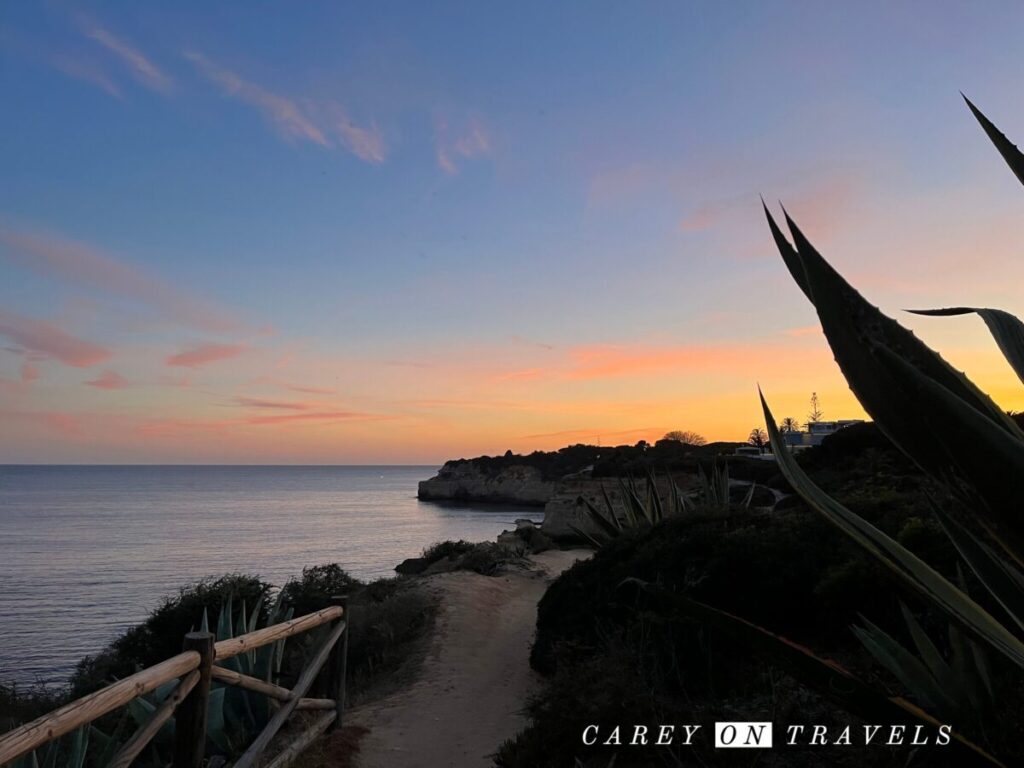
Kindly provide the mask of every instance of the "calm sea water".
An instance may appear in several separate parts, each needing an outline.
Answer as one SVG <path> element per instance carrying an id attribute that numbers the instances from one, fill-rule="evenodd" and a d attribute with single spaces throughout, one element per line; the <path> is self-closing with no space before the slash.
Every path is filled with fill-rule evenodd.
<path id="1" fill-rule="evenodd" d="M 537 508 L 440 505 L 416 500 L 417 482 L 434 474 L 435 467 L 381 466 L 350 467 L 0 466 L 0 682 L 64 682 L 78 659 L 101 648 L 186 583 L 205 576 L 236 572 L 256 573 L 277 586 L 309 565 L 336 562 L 362 580 L 393 575 L 393 567 L 433 542 L 446 539 L 488 540 L 519 518 L 543 519 Z"/>

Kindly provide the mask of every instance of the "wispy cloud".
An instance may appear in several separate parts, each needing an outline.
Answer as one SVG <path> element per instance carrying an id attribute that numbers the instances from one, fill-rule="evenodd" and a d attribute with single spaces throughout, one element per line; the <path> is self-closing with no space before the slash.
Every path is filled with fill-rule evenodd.
<path id="1" fill-rule="evenodd" d="M 22 349 L 27 354 L 47 359 L 54 359 L 73 367 L 89 367 L 102 362 L 111 356 L 111 351 L 104 347 L 73 336 L 53 324 L 34 318 L 26 317 L 0 309 L 0 335 L 5 336 Z"/>
<path id="2" fill-rule="evenodd" d="M 20 372 L 21 381 L 26 384 L 29 384 L 38 380 L 41 374 L 38 367 L 27 361 L 25 361 L 22 366 Z"/>
<path id="3" fill-rule="evenodd" d="M 335 101 L 319 101 L 285 96 L 244 78 L 238 74 L 214 62 L 198 51 L 185 51 L 183 56 L 192 63 L 202 75 L 220 88 L 224 94 L 258 110 L 285 140 L 310 142 L 325 148 L 332 148 L 336 142 L 360 159 L 371 164 L 378 164 L 386 160 L 386 148 L 382 134 L 375 124 L 360 126 L 350 116 L 345 108 Z"/>
<path id="4" fill-rule="evenodd" d="M 395 417 L 363 412 L 337 409 L 279 414 L 256 414 L 238 418 L 215 420 L 171 418 L 151 420 L 138 425 L 135 430 L 138 434 L 150 437 L 229 429 L 248 426 L 282 426 L 308 424 L 325 424 L 358 421 L 372 421 L 389 420 Z"/>
<path id="5" fill-rule="evenodd" d="M 308 403 L 291 402 L 248 397 L 244 396 L 237 396 L 231 399 L 233 404 L 241 407 L 261 409 L 305 411 L 310 409 L 315 406 Z"/>
<path id="6" fill-rule="evenodd" d="M 159 68 L 137 48 L 100 25 L 84 19 L 81 23 L 84 34 L 96 42 L 116 57 L 136 80 L 149 89 L 163 93 L 169 92 L 173 86 L 173 80 Z"/>
<path id="7" fill-rule="evenodd" d="M 245 345 L 219 344 L 202 344 L 169 356 L 166 360 L 166 365 L 179 367 L 196 368 L 215 362 L 231 359 L 236 357 L 246 350 Z"/>
<path id="8" fill-rule="evenodd" d="M 468 119 L 460 129 L 453 129 L 445 119 L 437 119 L 435 126 L 435 150 L 438 167 L 446 173 L 453 175 L 459 172 L 462 161 L 489 154 L 491 150 L 491 140 L 490 135 L 484 124 L 476 117 Z"/>
<path id="9" fill-rule="evenodd" d="M 0 255 L 13 263 L 49 277 L 68 281 L 108 294 L 120 296 L 140 303 L 169 319 L 187 326 L 213 332 L 237 330 L 241 324 L 227 313 L 182 291 L 166 281 L 155 278 L 135 267 L 89 246 L 49 234 L 19 231 L 0 225 Z"/>
<path id="10" fill-rule="evenodd" d="M 123 389 L 129 386 L 129 381 L 116 372 L 108 369 L 103 371 L 99 376 L 86 382 L 87 385 L 100 389 L 109 390 L 118 390 Z"/>
<path id="11" fill-rule="evenodd" d="M 86 58 L 64 55 L 57 55 L 51 59 L 54 68 L 71 78 L 93 85 L 114 98 L 122 98 L 122 93 L 120 88 L 106 72 L 95 62 Z"/>
<path id="12" fill-rule="evenodd" d="M 324 147 L 330 147 L 330 142 L 324 132 L 307 117 L 296 101 L 245 80 L 235 73 L 217 65 L 201 53 L 194 51 L 185 51 L 184 56 L 209 80 L 220 87 L 225 94 L 241 101 L 259 110 L 285 138 L 310 141 Z"/>

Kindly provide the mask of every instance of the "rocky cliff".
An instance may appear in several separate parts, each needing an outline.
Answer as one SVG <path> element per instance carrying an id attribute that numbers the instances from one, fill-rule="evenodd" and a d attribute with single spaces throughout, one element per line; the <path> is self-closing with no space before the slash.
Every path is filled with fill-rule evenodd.
<path id="1" fill-rule="evenodd" d="M 446 463 L 434 477 L 420 482 L 418 488 L 418 498 L 425 500 L 441 500 L 474 501 L 493 503 L 508 503 L 532 506 L 544 506 L 555 493 L 556 481 L 544 479 L 540 471 L 532 466 L 512 465 L 490 473 L 473 461 L 451 461 Z"/>

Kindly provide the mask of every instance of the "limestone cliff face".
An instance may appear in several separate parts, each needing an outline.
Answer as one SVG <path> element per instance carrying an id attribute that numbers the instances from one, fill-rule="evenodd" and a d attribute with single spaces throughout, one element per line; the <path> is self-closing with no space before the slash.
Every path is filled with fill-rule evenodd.
<path id="1" fill-rule="evenodd" d="M 471 461 L 446 463 L 435 477 L 419 482 L 418 497 L 425 500 L 445 500 L 476 501 L 492 503 L 508 503 L 543 507 L 554 494 L 557 482 L 543 479 L 540 471 L 532 467 L 517 465 L 509 466 L 494 474 L 484 473 L 477 464 Z"/>

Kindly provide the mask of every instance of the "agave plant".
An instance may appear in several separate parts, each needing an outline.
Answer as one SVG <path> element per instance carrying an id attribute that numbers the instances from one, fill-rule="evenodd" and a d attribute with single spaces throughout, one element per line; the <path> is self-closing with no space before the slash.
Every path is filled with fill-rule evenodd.
<path id="1" fill-rule="evenodd" d="M 947 618 L 952 659 L 946 660 L 906 606 L 903 614 L 914 648 L 908 648 L 868 621 L 854 630 L 864 644 L 924 705 L 947 717 L 977 710 L 992 699 L 983 646 L 1024 670 L 1024 646 L 1019 635 L 1024 626 L 1024 576 L 1013 563 L 1024 563 L 1024 519 L 1016 509 L 1024 487 L 1024 435 L 1012 419 L 968 379 L 907 330 L 872 306 L 831 267 L 786 213 L 792 245 L 765 207 L 769 227 L 793 279 L 813 304 L 834 356 L 855 395 L 882 431 L 927 474 L 945 485 L 963 513 L 964 524 L 936 505 L 935 512 L 954 547 L 987 592 L 1003 609 L 1008 620 L 997 619 L 967 593 L 963 580 L 953 583 L 894 540 L 825 494 L 811 481 L 786 449 L 764 397 L 762 403 L 770 440 L 782 472 L 799 495 L 889 569 L 896 579 L 916 592 L 927 606 Z M 976 313 L 983 319 L 1014 371 L 1024 380 L 1024 324 L 1008 312 L 986 308 L 962 307 L 936 310 L 917 310 L 918 314 L 945 316 Z M 968 106 L 1019 179 L 1024 183 L 1024 157 L 969 100 Z M 971 523 L 985 532 L 996 548 L 971 531 Z"/>
<path id="2" fill-rule="evenodd" d="M 592 530 L 587 531 L 575 526 L 569 526 L 577 535 L 599 550 L 611 540 L 627 532 L 651 527 L 662 521 L 667 516 L 680 516 L 687 513 L 721 513 L 734 507 L 730 495 L 731 486 L 727 464 L 720 466 L 716 462 L 709 473 L 698 465 L 698 486 L 693 492 L 684 493 L 670 475 L 666 475 L 669 496 L 667 509 L 660 496 L 655 476 L 649 471 L 642 491 L 633 477 L 617 481 L 621 505 L 616 505 L 602 484 L 603 511 L 581 495 L 576 504 L 584 506 Z M 751 483 L 747 492 L 737 506 L 745 509 L 750 507 L 757 484 Z"/>
<path id="3" fill-rule="evenodd" d="M 45 748 L 28 753 L 12 763 L 10 768 L 69 768 L 84 768 L 89 749 L 90 732 L 96 729 L 84 726 L 71 733 L 66 739 L 50 742 Z M 105 765 L 101 758 L 100 765 Z M 112 751 L 108 758 L 113 756 Z"/>

